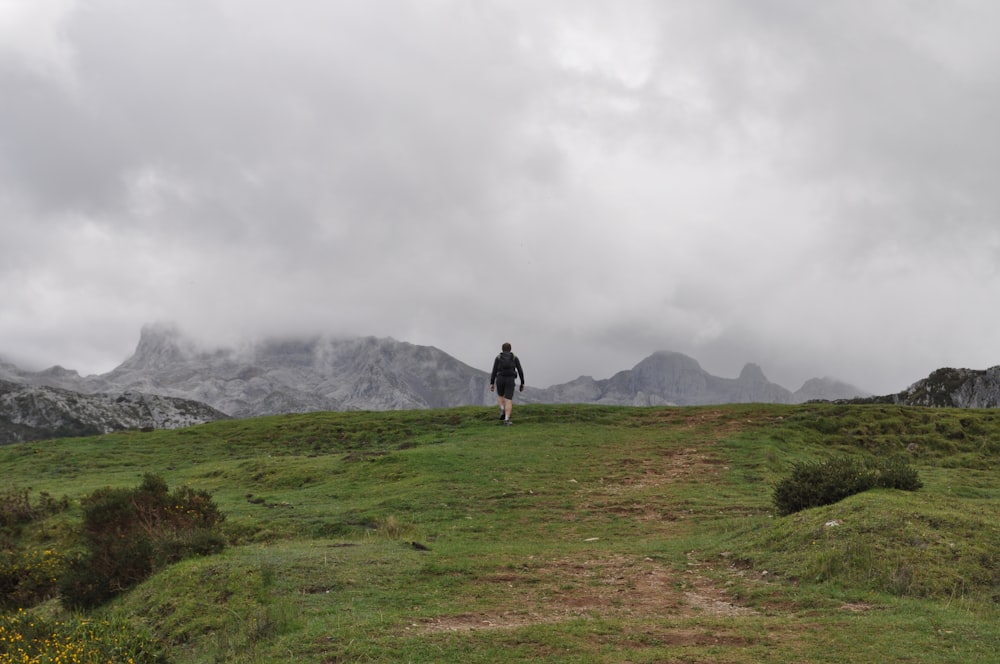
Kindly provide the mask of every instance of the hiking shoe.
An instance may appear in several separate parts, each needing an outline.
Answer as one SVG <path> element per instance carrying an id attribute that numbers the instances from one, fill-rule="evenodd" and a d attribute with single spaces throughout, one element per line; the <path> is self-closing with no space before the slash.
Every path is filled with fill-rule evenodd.
<path id="1" fill-rule="evenodd" d="M 504 421 L 504 425 L 507 426 L 508 426 L 512 425 L 512 421 L 509 419 L 505 419 Z"/>

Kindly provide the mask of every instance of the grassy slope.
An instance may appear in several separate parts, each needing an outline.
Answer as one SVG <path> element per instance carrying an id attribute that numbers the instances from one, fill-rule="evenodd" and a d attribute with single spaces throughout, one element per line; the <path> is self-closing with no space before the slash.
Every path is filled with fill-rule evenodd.
<path id="1" fill-rule="evenodd" d="M 177 662 L 505 661 L 684 662 L 967 662 L 1000 660 L 996 603 L 1000 598 L 1000 483 L 994 471 L 1000 449 L 1000 417 L 995 411 L 935 410 L 881 406 L 808 405 L 643 409 L 537 405 L 519 407 L 516 427 L 498 427 L 487 409 L 293 415 L 211 424 L 173 432 L 134 433 L 0 447 L 0 473 L 19 485 L 76 499 L 100 486 L 136 486 L 145 472 L 161 474 L 169 484 L 210 490 L 228 518 L 224 527 L 236 544 L 220 556 L 187 561 L 162 572 L 106 609 L 142 622 L 167 642 Z M 844 453 L 908 454 L 926 485 L 919 493 L 876 491 L 787 517 L 773 517 L 770 490 L 796 461 Z M 60 543 L 57 523 L 32 536 Z"/>

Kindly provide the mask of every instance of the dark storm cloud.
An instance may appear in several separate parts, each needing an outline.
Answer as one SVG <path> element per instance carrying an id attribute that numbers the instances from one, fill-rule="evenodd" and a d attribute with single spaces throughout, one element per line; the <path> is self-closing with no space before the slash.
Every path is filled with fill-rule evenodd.
<path id="1" fill-rule="evenodd" d="M 992 366 L 999 358 L 984 331 L 996 323 L 990 295 L 996 288 L 1000 201 L 993 185 L 1000 161 L 995 128 L 1000 50 L 989 30 L 1000 12 L 990 3 L 628 2 L 291 2 L 49 0 L 0 8 L 0 279 L 10 296 L 0 308 L 0 355 L 105 371 L 129 354 L 142 323 L 167 319 L 210 341 L 300 331 L 383 335 L 436 346 L 476 365 L 507 337 L 531 363 L 537 384 L 612 373 L 661 348 L 689 353 L 719 375 L 735 375 L 748 360 L 791 389 L 810 376 L 832 374 L 875 391 L 895 391 L 941 365 Z"/>

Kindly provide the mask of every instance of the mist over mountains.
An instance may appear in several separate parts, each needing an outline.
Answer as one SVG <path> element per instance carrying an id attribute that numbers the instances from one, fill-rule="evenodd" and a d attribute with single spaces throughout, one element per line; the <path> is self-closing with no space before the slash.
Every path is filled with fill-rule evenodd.
<path id="1" fill-rule="evenodd" d="M 9 363 L 0 362 L 0 380 L 6 381 L 6 399 L 0 402 L 0 418 L 22 437 L 29 435 L 28 423 L 34 422 L 40 432 L 67 431 L 99 432 L 126 428 L 183 426 L 227 416 L 246 417 L 293 412 L 438 408 L 496 403 L 488 388 L 489 372 L 468 365 L 438 349 L 384 338 L 339 338 L 323 337 L 269 339 L 232 348 L 204 349 L 169 325 L 144 326 L 134 354 L 109 373 L 85 377 L 59 366 L 37 372 L 24 371 Z M 698 405 L 743 402 L 796 403 L 812 399 L 840 399 L 867 396 L 861 389 L 830 379 L 812 379 L 794 393 L 768 380 L 759 366 L 747 364 L 737 379 L 718 378 L 704 371 L 696 360 L 679 353 L 656 352 L 629 369 L 602 380 L 585 375 L 567 383 L 541 388 L 531 386 L 516 397 L 519 403 L 592 403 L 612 405 Z M 136 397 L 123 395 L 157 395 L 157 412 L 173 410 L 187 414 L 140 418 L 135 410 Z M 206 405 L 200 412 L 192 403 Z"/>
<path id="2" fill-rule="evenodd" d="M 267 339 L 234 347 L 205 349 L 169 325 L 144 326 L 134 354 L 106 374 L 86 376 L 58 366 L 34 373 L 0 360 L 0 443 L 139 428 L 175 428 L 228 417 L 239 418 L 295 412 L 437 408 L 495 404 L 495 396 L 488 391 L 489 371 L 470 366 L 436 348 L 376 337 L 338 338 L 324 336 Z M 518 403 L 584 403 L 639 406 L 677 405 L 681 406 L 755 402 L 792 404 L 817 400 L 959 407 L 995 407 L 1000 405 L 1000 366 L 985 370 L 940 369 L 896 394 L 875 397 L 856 387 L 830 378 L 811 378 L 794 392 L 768 380 L 761 367 L 749 362 L 736 379 L 709 375 L 694 358 L 676 352 L 655 352 L 631 368 L 600 380 L 586 375 L 565 383 L 538 389 L 528 382 L 528 388 L 516 397 Z"/>

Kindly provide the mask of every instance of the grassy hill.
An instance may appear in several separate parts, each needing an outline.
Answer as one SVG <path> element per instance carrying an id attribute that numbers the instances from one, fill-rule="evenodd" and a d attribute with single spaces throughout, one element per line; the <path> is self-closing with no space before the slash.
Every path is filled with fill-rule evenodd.
<path id="1" fill-rule="evenodd" d="M 223 553 L 174 563 L 86 618 L 140 630 L 159 643 L 170 662 L 957 662 L 1000 662 L 1000 414 L 992 410 L 923 409 L 881 405 L 806 404 L 670 408 L 521 405 L 513 427 L 498 427 L 492 408 L 292 415 L 213 423 L 176 431 L 137 432 L 0 447 L 0 471 L 6 485 L 69 499 L 70 508 L 15 532 L 18 546 L 60 553 L 78 545 L 79 500 L 101 487 L 135 487 L 146 473 L 159 474 L 169 485 L 208 490 L 226 517 L 222 530 L 230 544 Z M 771 502 L 773 488 L 797 463 L 845 455 L 906 455 L 925 485 L 918 492 L 870 491 L 831 505 L 778 517 Z M 30 610 L 41 619 L 68 619 L 54 598 Z"/>

